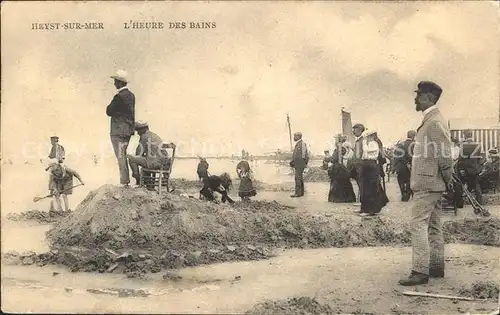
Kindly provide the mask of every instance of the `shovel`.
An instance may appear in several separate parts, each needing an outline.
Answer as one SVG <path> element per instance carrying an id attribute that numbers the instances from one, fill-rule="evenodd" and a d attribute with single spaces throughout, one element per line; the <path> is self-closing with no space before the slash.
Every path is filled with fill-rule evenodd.
<path id="1" fill-rule="evenodd" d="M 50 194 L 48 195 L 47 195 L 43 197 L 35 197 L 33 198 L 33 202 L 37 202 L 43 199 L 51 197 L 55 195 L 56 194 Z M 80 184 L 76 185 L 72 187 L 62 191 L 59 193 L 63 193 L 72 189 L 79 186 L 81 186 L 84 184 Z"/>

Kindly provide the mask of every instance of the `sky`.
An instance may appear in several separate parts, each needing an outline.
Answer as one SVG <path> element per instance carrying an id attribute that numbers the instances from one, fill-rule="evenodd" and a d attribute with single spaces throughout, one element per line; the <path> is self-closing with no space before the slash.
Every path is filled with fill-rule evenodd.
<path id="1" fill-rule="evenodd" d="M 165 141 L 177 143 L 181 155 L 218 155 L 239 154 L 242 148 L 254 154 L 289 148 L 286 114 L 290 114 L 293 132 L 301 131 L 313 152 L 319 153 L 331 146 L 334 135 L 340 131 L 340 109 L 344 107 L 351 111 L 353 123 L 360 122 L 377 131 L 384 143 L 392 143 L 405 137 L 407 131 L 418 127 L 422 117 L 415 110 L 413 91 L 420 80 L 433 80 L 445 91 L 438 103 L 446 119 L 499 117 L 499 7 L 489 2 L 316 2 L 48 2 L 2 2 L 2 56 L 1 133 L 2 156 L 14 158 L 40 151 L 45 155 L 50 136 L 57 133 L 68 150 L 86 155 L 103 154 L 103 148 L 109 150 L 109 120 L 104 111 L 116 92 L 110 77 L 117 69 L 125 69 L 131 77 L 129 88 L 136 96 L 136 119 L 148 121 L 151 129 Z M 216 29 L 196 29 L 130 30 L 122 27 L 129 20 L 173 22 L 216 22 Z M 32 31 L 31 22 L 103 22 L 105 30 L 86 30 Z"/>

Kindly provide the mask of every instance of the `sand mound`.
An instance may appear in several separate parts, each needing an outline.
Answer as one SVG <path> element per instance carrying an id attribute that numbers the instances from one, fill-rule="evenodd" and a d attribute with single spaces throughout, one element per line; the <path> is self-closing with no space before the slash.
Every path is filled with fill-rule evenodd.
<path id="1" fill-rule="evenodd" d="M 216 205 L 195 199 L 169 194 L 161 198 L 153 192 L 141 189 L 128 190 L 106 185 L 90 193 L 74 212 L 47 233 L 48 239 L 54 247 L 78 246 L 91 249 L 98 248 L 109 248 L 115 250 L 133 249 L 153 251 L 178 250 L 197 250 L 201 248 L 215 248 L 228 245 L 249 244 L 264 244 L 297 246 L 304 243 L 309 244 L 340 246 L 359 245 L 374 245 L 407 242 L 408 236 L 406 229 L 397 229 L 398 223 L 388 218 L 380 218 L 364 221 L 354 221 L 348 217 L 331 220 L 324 216 L 298 212 L 292 208 L 275 202 L 255 201 L 249 203 L 239 202 L 233 205 Z"/>
<path id="2" fill-rule="evenodd" d="M 69 266 L 73 271 L 125 272 L 132 276 L 147 272 L 156 272 L 165 269 L 236 260 L 252 260 L 268 258 L 273 255 L 273 250 L 279 248 L 304 248 L 409 245 L 411 241 L 410 230 L 406 221 L 396 217 L 384 216 L 366 219 L 355 216 L 332 213 L 313 214 L 274 202 L 259 201 L 237 202 L 232 205 L 220 205 L 172 194 L 162 196 L 144 189 L 126 189 L 106 185 L 89 193 L 75 211 L 57 222 L 47 235 L 52 251 L 27 259 L 29 263 L 42 265 L 52 263 Z M 485 218 L 454 223 L 447 222 L 445 227 L 446 241 L 493 245 L 498 246 L 498 235 L 499 219 Z"/>
<path id="3" fill-rule="evenodd" d="M 304 175 L 304 181 L 313 182 L 329 182 L 330 180 L 327 170 L 325 170 L 319 167 L 309 167 L 307 171 Z"/>
<path id="4" fill-rule="evenodd" d="M 171 180 L 171 184 L 175 187 L 176 191 L 177 189 L 184 190 L 199 190 L 202 188 L 202 184 L 198 181 L 194 180 L 190 180 L 182 178 L 172 178 Z"/>
<path id="5" fill-rule="evenodd" d="M 53 211 L 49 212 L 46 212 L 38 210 L 30 210 L 28 211 L 17 214 L 18 213 L 10 213 L 7 215 L 7 219 L 13 221 L 35 221 L 39 223 L 46 224 L 54 223 L 68 216 L 72 211 L 65 211 L 57 212 Z"/>
<path id="6" fill-rule="evenodd" d="M 483 218 L 465 219 L 458 221 L 450 221 L 444 222 L 443 227 L 445 242 L 450 243 L 464 243 L 480 245 L 487 245 L 500 247 L 500 219 L 493 217 Z"/>
<path id="7" fill-rule="evenodd" d="M 177 268 L 223 261 L 263 259 L 272 255 L 272 249 L 279 248 L 369 246 L 409 243 L 409 230 L 386 217 L 363 221 L 359 218 L 355 221 L 348 217 L 333 220 L 321 215 L 312 215 L 275 202 L 255 201 L 249 203 L 238 202 L 233 205 L 219 205 L 171 194 L 160 197 L 156 193 L 141 189 L 123 189 L 106 185 L 89 194 L 73 213 L 59 222 L 46 234 L 53 251 L 37 256 L 36 264 L 57 263 L 67 265 L 73 270 L 93 271 L 120 270 L 130 273 L 139 272 L 156 272 L 163 268 Z"/>
<path id="8" fill-rule="evenodd" d="M 329 305 L 323 305 L 318 302 L 313 298 L 305 297 L 296 297 L 288 299 L 277 301 L 267 301 L 256 305 L 250 310 L 244 313 L 247 314 L 254 315 L 263 314 L 261 315 L 270 314 L 305 314 L 309 315 L 318 314 L 336 314 L 337 312 L 332 309 Z"/>
<path id="9" fill-rule="evenodd" d="M 488 281 L 486 282 L 476 282 L 469 286 L 464 286 L 459 290 L 459 294 L 469 297 L 480 299 L 489 299 L 498 300 L 500 292 L 500 288 L 499 284 L 492 281 Z"/>

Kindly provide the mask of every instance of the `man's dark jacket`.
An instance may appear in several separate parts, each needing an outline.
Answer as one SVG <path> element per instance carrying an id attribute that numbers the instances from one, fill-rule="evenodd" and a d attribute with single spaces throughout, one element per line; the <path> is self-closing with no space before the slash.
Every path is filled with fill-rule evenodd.
<path id="1" fill-rule="evenodd" d="M 116 94 L 111 102 L 107 107 L 106 114 L 111 117 L 110 132 L 110 136 L 117 136 L 128 137 L 133 135 L 135 131 L 134 129 L 135 119 L 135 95 L 127 88 L 121 90 Z"/>
<path id="2" fill-rule="evenodd" d="M 306 144 L 302 141 L 304 140 L 299 140 L 298 142 L 297 140 L 293 153 L 293 158 L 292 156 L 291 166 L 297 169 L 303 169 L 307 167 L 309 160 L 309 153 Z"/>
<path id="3" fill-rule="evenodd" d="M 414 141 L 411 139 L 407 139 L 397 145 L 397 152 L 394 153 L 395 157 L 394 158 L 394 165 L 393 167 L 395 172 L 398 173 L 408 171 L 412 161 Z"/>

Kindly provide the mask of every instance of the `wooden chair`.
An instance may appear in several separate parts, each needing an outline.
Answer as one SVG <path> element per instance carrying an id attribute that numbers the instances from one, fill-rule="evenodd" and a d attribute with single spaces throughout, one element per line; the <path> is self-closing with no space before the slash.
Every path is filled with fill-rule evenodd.
<path id="1" fill-rule="evenodd" d="M 160 197 L 166 188 L 166 193 L 170 192 L 169 181 L 175 155 L 175 146 L 172 148 L 168 145 L 164 144 L 163 149 L 171 148 L 172 150 L 172 154 L 169 162 L 161 168 L 157 170 L 142 167 L 140 171 L 140 186 L 145 187 L 150 190 L 155 190 L 159 193 Z"/>
<path id="2" fill-rule="evenodd" d="M 140 177 L 140 186 L 143 186 L 151 190 L 156 190 L 161 196 L 165 188 L 168 193 L 169 191 L 169 186 L 170 170 L 165 170 L 161 169 L 159 170 L 154 170 L 145 168 L 141 168 Z"/>

